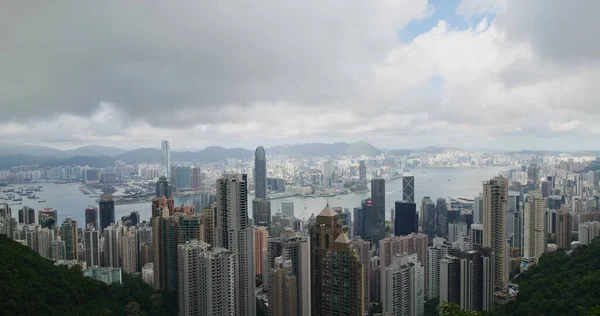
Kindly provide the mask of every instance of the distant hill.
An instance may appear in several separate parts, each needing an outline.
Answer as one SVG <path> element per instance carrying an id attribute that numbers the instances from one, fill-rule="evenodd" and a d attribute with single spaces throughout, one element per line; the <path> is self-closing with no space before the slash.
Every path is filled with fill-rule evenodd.
<path id="1" fill-rule="evenodd" d="M 284 155 L 292 157 L 321 156 L 327 155 L 332 156 L 351 156 L 358 157 L 362 155 L 373 156 L 380 154 L 382 151 L 367 142 L 359 142 L 353 143 L 339 142 L 331 144 L 321 143 L 312 143 L 289 145 L 284 145 L 272 147 L 266 149 L 267 154 L 280 155 Z"/>
<path id="2" fill-rule="evenodd" d="M 11 155 L 20 155 L 47 156 L 59 156 L 64 154 L 64 152 L 58 149 L 43 146 L 33 145 L 7 144 L 0 144 L 0 156 Z"/>
<path id="3" fill-rule="evenodd" d="M 55 266 L 52 261 L 41 257 L 29 248 L 9 239 L 4 235 L 0 235 L 0 298 L 0 314 L 5 315 L 143 315 L 177 315 L 177 302 L 172 296 L 153 290 L 138 277 L 123 274 L 123 285 L 114 284 L 109 285 L 83 276 L 79 266 L 70 269 L 65 266 Z"/>
<path id="4" fill-rule="evenodd" d="M 127 150 L 120 148 L 108 146 L 88 145 L 71 150 L 67 150 L 63 152 L 65 155 L 72 156 L 109 156 L 113 157 L 127 152 Z"/>
<path id="5" fill-rule="evenodd" d="M 394 149 L 396 150 L 391 150 L 387 152 L 388 157 L 389 156 L 393 156 L 398 157 L 405 156 L 409 155 L 414 152 L 413 150 L 405 149 Z"/>

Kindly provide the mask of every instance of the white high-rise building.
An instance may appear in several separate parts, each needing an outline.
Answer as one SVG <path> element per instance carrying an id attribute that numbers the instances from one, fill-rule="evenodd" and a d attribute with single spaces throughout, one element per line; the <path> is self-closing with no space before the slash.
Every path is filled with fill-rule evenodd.
<path id="1" fill-rule="evenodd" d="M 448 241 L 451 243 L 458 241 L 460 236 L 467 236 L 468 232 L 467 223 L 463 222 L 451 222 L 453 223 L 448 223 Z"/>
<path id="2" fill-rule="evenodd" d="M 166 178 L 170 180 L 171 178 L 171 164 L 170 149 L 170 145 L 168 140 L 162 140 L 162 144 L 161 148 L 162 152 L 162 173 Z"/>
<path id="3" fill-rule="evenodd" d="M 112 224 L 103 230 L 104 240 L 103 250 L 104 256 L 104 267 L 108 267 L 117 268 L 121 267 L 120 249 L 119 245 L 120 241 L 121 230 L 118 224 Z"/>
<path id="4" fill-rule="evenodd" d="M 586 222 L 578 225 L 578 236 L 579 236 L 578 240 L 581 245 L 589 245 L 594 238 L 600 236 L 600 222 L 596 221 L 591 222 Z"/>
<path id="5" fill-rule="evenodd" d="M 434 238 L 434 242 L 433 246 L 428 248 L 427 273 L 428 286 L 427 287 L 427 299 L 430 299 L 439 297 L 440 283 L 439 274 L 440 276 L 440 262 L 448 253 L 449 246 L 443 243 L 443 239 L 436 237 Z M 441 239 L 441 242 L 436 243 L 436 241 L 440 239 Z"/>
<path id="6" fill-rule="evenodd" d="M 216 236 L 216 246 L 234 252 L 235 269 L 236 311 L 235 315 L 244 316 L 254 316 L 256 312 L 255 291 L 254 229 L 249 224 L 247 195 L 247 174 L 228 174 L 217 180 L 217 197 Z"/>
<path id="7" fill-rule="evenodd" d="M 84 243 L 86 263 L 87 267 L 91 268 L 92 267 L 101 265 L 100 260 L 100 243 L 99 232 L 92 227 L 91 229 L 84 232 Z"/>
<path id="8" fill-rule="evenodd" d="M 483 183 L 483 247 L 490 247 L 495 254 L 494 275 L 494 287 L 503 290 L 508 287 L 508 251 L 505 225 L 506 223 L 506 212 L 508 200 L 508 180 L 500 175 Z"/>
<path id="9" fill-rule="evenodd" d="M 424 313 L 424 278 L 425 270 L 417 258 L 417 253 L 407 255 L 398 255 L 394 256 L 392 266 L 385 269 L 386 284 L 384 293 L 382 293 L 383 309 L 383 314 L 415 316 L 422 316 Z"/>
<path id="10" fill-rule="evenodd" d="M 139 272 L 139 250 L 138 235 L 136 229 L 130 228 L 132 229 L 126 229 L 121 237 L 120 248 L 121 246 L 121 264 L 124 272 L 131 273 Z"/>
<path id="11" fill-rule="evenodd" d="M 523 221 L 524 232 L 523 241 L 523 257 L 529 259 L 537 259 L 546 251 L 547 241 L 546 236 L 545 213 L 546 215 L 547 198 L 543 198 L 538 195 L 532 195 L 527 198 L 524 206 Z"/>

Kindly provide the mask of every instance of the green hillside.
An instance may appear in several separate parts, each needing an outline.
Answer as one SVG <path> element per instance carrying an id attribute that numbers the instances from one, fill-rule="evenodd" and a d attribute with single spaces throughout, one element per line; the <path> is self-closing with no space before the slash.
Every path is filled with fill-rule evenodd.
<path id="1" fill-rule="evenodd" d="M 53 262 L 42 257 L 28 248 L 8 239 L 5 235 L 0 235 L 0 315 L 153 315 L 176 315 L 177 304 L 175 299 L 167 295 L 154 291 L 138 278 L 127 274 L 123 274 L 123 285 L 112 284 L 108 285 L 83 276 L 78 267 L 70 269 L 64 266 L 54 266 Z"/>

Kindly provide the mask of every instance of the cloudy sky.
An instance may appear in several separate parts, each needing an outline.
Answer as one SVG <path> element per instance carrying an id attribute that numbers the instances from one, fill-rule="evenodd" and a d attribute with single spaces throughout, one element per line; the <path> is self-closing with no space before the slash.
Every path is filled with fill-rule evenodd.
<path id="1" fill-rule="evenodd" d="M 88 144 L 113 145 L 126 148 L 160 145 L 160 139 L 170 139 L 173 148 L 199 149 L 211 145 L 248 147 L 304 142 L 367 141 L 384 148 L 411 148 L 431 145 L 507 149 L 600 149 L 600 44 L 596 19 L 600 0 L 427 0 L 369 1 L 143 1 L 42 1 L 4 0 L 0 12 L 0 132 L 2 142 L 41 144 L 65 149 Z"/>

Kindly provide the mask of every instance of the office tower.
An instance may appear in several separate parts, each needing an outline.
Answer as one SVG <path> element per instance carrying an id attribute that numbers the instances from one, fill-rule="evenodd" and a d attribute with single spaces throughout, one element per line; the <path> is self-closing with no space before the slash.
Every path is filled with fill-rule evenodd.
<path id="1" fill-rule="evenodd" d="M 421 204 L 421 216 L 422 222 L 421 226 L 424 233 L 431 239 L 435 236 L 436 228 L 436 224 L 435 203 L 428 197 L 424 197 Z"/>
<path id="2" fill-rule="evenodd" d="M 163 140 L 162 143 L 162 162 L 161 160 L 162 168 L 162 176 L 166 176 L 166 180 L 171 178 L 171 165 L 170 148 L 169 141 L 167 140 Z"/>
<path id="3" fill-rule="evenodd" d="M 385 236 L 385 180 L 379 178 L 377 179 L 372 179 L 371 184 L 372 215 L 371 213 L 372 220 L 371 233 L 371 237 L 370 241 L 374 244 L 378 244 Z"/>
<path id="4" fill-rule="evenodd" d="M 403 184 L 402 188 L 403 196 L 403 201 L 406 202 L 411 203 L 415 203 L 415 199 L 414 195 L 415 193 L 414 180 L 414 176 L 410 174 L 404 174 L 402 178 L 402 182 Z"/>
<path id="5" fill-rule="evenodd" d="M 46 228 L 42 228 L 41 226 L 35 226 L 34 231 L 34 245 L 36 245 L 36 252 L 41 256 L 45 258 L 51 258 L 51 244 L 54 240 L 54 231 L 50 229 Z"/>
<path id="6" fill-rule="evenodd" d="M 373 219 L 372 212 L 373 204 L 371 199 L 367 199 L 362 201 L 361 208 L 354 208 L 354 235 L 359 236 L 364 240 L 369 241 L 373 241 L 372 234 Z"/>
<path id="7" fill-rule="evenodd" d="M 259 198 L 266 199 L 267 197 L 266 191 L 267 189 L 267 179 L 266 160 L 266 156 L 264 148 L 262 146 L 258 146 L 255 151 L 254 179 L 255 194 L 255 198 Z"/>
<path id="8" fill-rule="evenodd" d="M 111 223 L 115 223 L 115 203 L 111 195 L 103 195 L 98 202 L 99 204 L 99 214 L 100 228 L 101 230 L 107 228 Z"/>
<path id="9" fill-rule="evenodd" d="M 267 273 L 266 269 L 263 269 L 263 264 L 265 259 L 268 243 L 269 236 L 267 229 L 263 226 L 259 226 L 254 228 L 254 258 L 256 270 L 256 275 L 261 275 L 261 276 L 265 273 Z"/>
<path id="10" fill-rule="evenodd" d="M 326 251 L 321 269 L 321 281 L 319 294 L 320 308 L 315 311 L 312 315 L 334 315 L 363 316 L 365 310 L 363 293 L 364 283 L 364 268 L 357 253 L 350 244 L 350 240 L 347 235 L 343 230 L 331 245 L 329 251 Z M 345 290 L 340 291 L 341 287 Z"/>
<path id="11" fill-rule="evenodd" d="M 359 181 L 361 181 L 361 182 L 366 180 L 366 165 L 364 160 L 361 160 L 359 163 Z"/>
<path id="12" fill-rule="evenodd" d="M 8 236 L 10 238 L 12 238 L 13 234 L 14 225 L 13 224 L 12 213 L 11 209 L 7 203 L 1 203 L 0 206 L 0 234 Z"/>
<path id="13" fill-rule="evenodd" d="M 88 225 L 92 225 L 90 226 L 98 230 L 98 209 L 94 207 L 89 207 L 85 209 L 85 225 L 84 229 L 87 229 Z"/>
<path id="14" fill-rule="evenodd" d="M 525 202 L 523 224 L 524 229 L 523 242 L 523 257 L 527 259 L 537 259 L 546 251 L 547 239 L 546 235 L 545 216 L 547 200 L 539 195 L 534 194 L 529 196 Z"/>
<path id="15" fill-rule="evenodd" d="M 338 213 L 340 217 L 340 219 L 345 230 L 346 228 L 348 235 L 349 236 L 354 236 L 353 233 L 353 228 L 351 220 L 351 214 L 349 209 L 347 208 L 343 209 L 340 207 L 336 207 L 338 208 L 333 208 L 336 213 Z"/>
<path id="16" fill-rule="evenodd" d="M 572 216 L 569 207 L 563 206 L 557 214 L 557 220 L 556 239 L 558 248 L 568 249 L 570 248 L 571 236 Z"/>
<path id="17" fill-rule="evenodd" d="M 294 217 L 294 202 L 292 201 L 282 201 L 281 204 L 281 213 L 288 216 L 293 217 Z"/>
<path id="18" fill-rule="evenodd" d="M 482 249 L 483 247 L 483 224 L 473 224 L 472 226 L 471 224 L 470 236 L 470 240 L 474 249 Z"/>
<path id="19" fill-rule="evenodd" d="M 18 212 L 18 223 L 27 224 L 35 224 L 35 210 L 32 208 L 27 206 L 23 206 Z"/>
<path id="20" fill-rule="evenodd" d="M 100 260 L 100 236 L 99 231 L 92 227 L 84 232 L 84 246 L 86 253 L 86 263 L 87 267 L 99 266 L 101 265 Z"/>
<path id="21" fill-rule="evenodd" d="M 219 315 L 231 316 L 236 315 L 235 287 L 235 262 L 233 252 L 219 247 L 213 247 L 201 241 L 192 240 L 177 246 L 178 268 L 178 289 L 179 311 L 180 315 L 200 315 L 204 316 Z"/>
<path id="22" fill-rule="evenodd" d="M 327 187 L 331 187 L 332 185 L 332 172 L 333 174 L 332 162 L 330 161 L 325 161 L 323 164 L 323 182 L 322 184 Z"/>
<path id="23" fill-rule="evenodd" d="M 254 222 L 254 226 L 263 226 L 269 228 L 271 225 L 271 201 L 267 199 L 260 198 L 256 198 L 252 200 L 252 217 Z"/>
<path id="24" fill-rule="evenodd" d="M 139 261 L 139 243 L 137 231 L 132 227 L 124 227 L 123 230 L 120 243 L 121 251 L 121 265 L 124 272 L 131 273 L 140 272 L 141 267 Z"/>
<path id="25" fill-rule="evenodd" d="M 253 229 L 249 224 L 247 200 L 247 174 L 228 174 L 217 180 L 217 204 L 216 227 L 216 245 L 234 252 L 235 256 L 235 273 L 236 305 L 236 315 L 255 315 L 256 304 L 255 299 L 255 281 L 254 250 L 253 246 L 254 242 L 254 233 Z M 264 156 L 258 155 L 259 158 Z"/>
<path id="26" fill-rule="evenodd" d="M 539 171 L 537 163 L 531 163 L 527 169 L 527 173 L 528 183 L 532 184 L 534 188 L 536 188 L 537 190 L 539 179 Z"/>
<path id="27" fill-rule="evenodd" d="M 121 219 L 122 224 L 126 226 L 136 226 L 140 221 L 140 217 L 139 212 L 135 211 L 133 212 L 132 212 L 128 215 L 122 216 Z"/>
<path id="28" fill-rule="evenodd" d="M 47 228 L 51 229 L 55 227 L 56 227 L 57 219 L 57 210 L 55 210 L 51 208 L 46 208 L 43 210 L 38 211 L 38 220 L 39 225 L 43 228 Z"/>
<path id="29" fill-rule="evenodd" d="M 193 167 L 192 170 L 192 183 L 191 183 L 193 191 L 194 190 L 200 190 L 201 188 L 201 169 L 198 167 Z"/>
<path id="30" fill-rule="evenodd" d="M 596 237 L 600 236 L 600 222 L 596 221 L 591 222 L 586 222 L 578 225 L 578 240 L 581 245 L 589 245 L 592 241 Z"/>
<path id="31" fill-rule="evenodd" d="M 274 316 L 293 315 L 297 315 L 299 310 L 297 287 L 297 277 L 293 272 L 293 265 L 291 260 L 285 260 L 281 257 L 276 257 L 274 264 L 275 268 L 271 269 L 269 279 L 271 280 L 269 289 L 270 297 L 268 309 L 268 314 Z"/>
<path id="32" fill-rule="evenodd" d="M 462 222 L 454 222 L 448 224 L 448 241 L 451 243 L 458 241 L 459 237 L 462 236 L 467 236 L 468 234 L 467 224 Z"/>
<path id="33" fill-rule="evenodd" d="M 363 288 L 364 304 L 367 311 L 370 304 L 370 296 L 371 291 L 370 287 L 371 281 L 370 279 L 371 275 L 370 271 L 368 270 L 371 264 L 371 243 L 367 241 L 364 241 L 357 237 L 351 241 L 350 246 L 354 248 L 357 252 L 361 263 L 365 270 L 363 284 Z"/>
<path id="34" fill-rule="evenodd" d="M 174 172 L 174 177 L 172 183 L 176 188 L 178 190 L 190 190 L 192 187 L 192 169 L 189 167 L 176 166 L 178 167 L 171 167 Z"/>
<path id="35" fill-rule="evenodd" d="M 400 236 L 409 235 L 409 234 L 418 232 L 418 216 L 416 210 L 416 204 L 412 202 L 395 201 L 394 232 L 394 236 Z"/>
<path id="36" fill-rule="evenodd" d="M 394 315 L 422 316 L 424 313 L 424 276 L 425 272 L 423 266 L 417 259 L 416 253 L 413 254 L 395 255 L 391 266 L 385 269 L 386 288 L 382 295 L 383 314 Z"/>
<path id="37" fill-rule="evenodd" d="M 478 194 L 480 195 L 474 198 L 473 215 L 473 222 L 477 224 L 483 224 L 483 213 L 484 209 L 483 202 L 483 194 Z"/>
<path id="38" fill-rule="evenodd" d="M 442 198 L 438 198 L 436 201 L 436 214 L 437 218 L 436 229 L 436 236 L 446 237 L 448 233 L 447 231 L 448 215 L 448 209 L 446 199 Z"/>
<path id="39" fill-rule="evenodd" d="M 267 247 L 268 249 L 265 258 L 265 264 L 263 268 L 263 278 L 266 289 L 270 289 L 272 280 L 266 271 L 272 271 L 275 267 L 275 258 L 282 257 L 284 261 L 290 260 L 292 264 L 292 271 L 297 280 L 297 295 L 298 309 L 297 316 L 305 316 L 310 314 L 311 300 L 310 288 L 311 288 L 310 258 L 308 242 L 306 238 L 296 234 L 294 231 L 288 229 L 283 232 L 280 237 L 269 238 Z M 273 293 L 269 291 L 268 295 L 271 303 Z"/>
<path id="40" fill-rule="evenodd" d="M 166 176 L 161 176 L 157 182 L 156 185 L 156 197 L 159 198 L 171 198 L 172 196 L 172 188 L 169 184 Z"/>
<path id="41" fill-rule="evenodd" d="M 519 255 L 522 256 L 523 254 L 523 213 L 524 212 L 520 211 L 519 212 L 515 212 L 513 215 L 513 227 L 514 231 L 512 241 L 512 248 L 518 248 L 519 250 Z"/>
<path id="42" fill-rule="evenodd" d="M 508 194 L 508 182 L 506 178 L 499 176 L 483 183 L 484 219 L 483 234 L 484 232 L 483 247 L 490 247 L 495 254 L 494 273 L 494 287 L 504 290 L 508 284 L 508 262 L 505 223 Z"/>
<path id="43" fill-rule="evenodd" d="M 103 247 L 104 259 L 104 267 L 108 267 L 117 268 L 121 267 L 120 252 L 121 227 L 114 223 L 107 227 L 103 231 L 104 243 Z"/>
<path id="44" fill-rule="evenodd" d="M 540 188 L 542 197 L 545 198 L 547 198 L 551 193 L 551 183 L 545 180 L 541 181 L 541 186 Z"/>
<path id="45" fill-rule="evenodd" d="M 440 280 L 440 267 L 441 261 L 448 253 L 450 246 L 446 244 L 444 239 L 436 237 L 433 242 L 433 247 L 428 247 L 427 254 L 427 273 L 426 273 L 428 282 L 426 295 L 427 299 L 439 298 Z"/>
<path id="46" fill-rule="evenodd" d="M 460 305 L 460 262 L 459 258 L 450 255 L 446 255 L 440 262 L 440 283 L 439 296 L 440 302 L 443 301 Z"/>
<path id="47" fill-rule="evenodd" d="M 77 222 L 72 220 L 71 217 L 66 217 L 62 224 L 60 228 L 60 233 L 61 239 L 65 244 L 65 260 L 78 260 L 78 241 Z"/>
<path id="48" fill-rule="evenodd" d="M 338 214 L 327 204 L 325 208 L 317 215 L 315 224 L 311 225 L 310 238 L 311 282 L 311 296 L 312 300 L 311 309 L 311 315 L 321 315 L 326 302 L 323 301 L 324 290 L 324 267 L 326 256 L 337 237 L 342 233 L 342 225 Z"/>

